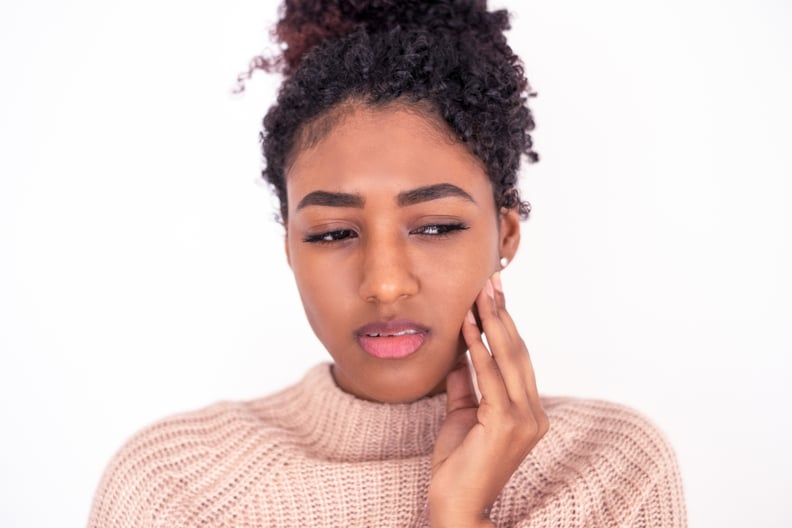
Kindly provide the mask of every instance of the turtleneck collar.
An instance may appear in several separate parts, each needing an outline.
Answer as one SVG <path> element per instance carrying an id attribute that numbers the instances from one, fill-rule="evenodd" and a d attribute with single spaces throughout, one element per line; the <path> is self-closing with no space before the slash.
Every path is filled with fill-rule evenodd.
<path id="1" fill-rule="evenodd" d="M 336 385 L 331 372 L 331 364 L 324 363 L 311 368 L 299 383 L 267 399 L 271 404 L 275 398 L 279 403 L 267 407 L 280 410 L 268 417 L 277 421 L 279 426 L 290 431 L 297 442 L 313 455 L 319 458 L 352 462 L 405 458 L 431 454 L 437 433 L 445 418 L 446 400 L 445 394 L 422 398 L 414 402 L 390 404 L 363 400 L 345 392 Z"/>

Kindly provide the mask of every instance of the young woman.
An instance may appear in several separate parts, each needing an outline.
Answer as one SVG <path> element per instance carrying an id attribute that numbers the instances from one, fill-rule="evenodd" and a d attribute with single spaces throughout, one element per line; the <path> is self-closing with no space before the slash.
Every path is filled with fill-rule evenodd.
<path id="1" fill-rule="evenodd" d="M 288 0 L 276 31 L 285 49 L 279 61 L 258 60 L 254 66 L 266 69 L 279 65 L 286 76 L 277 100 L 264 119 L 265 176 L 279 197 L 286 236 L 285 248 L 310 325 L 334 361 L 314 368 L 296 385 L 256 401 L 220 404 L 159 422 L 136 435 L 113 459 L 99 487 L 89 522 L 90 527 L 201 526 L 365 526 L 678 527 L 686 523 L 679 475 L 672 450 L 652 424 L 630 410 L 609 403 L 539 396 L 529 354 L 508 311 L 499 272 L 518 250 L 521 220 L 531 210 L 516 188 L 521 156 L 535 160 L 529 133 L 534 124 L 526 100 L 528 86 L 518 59 L 506 44 L 507 13 L 487 11 L 485 1 L 345 0 Z"/>

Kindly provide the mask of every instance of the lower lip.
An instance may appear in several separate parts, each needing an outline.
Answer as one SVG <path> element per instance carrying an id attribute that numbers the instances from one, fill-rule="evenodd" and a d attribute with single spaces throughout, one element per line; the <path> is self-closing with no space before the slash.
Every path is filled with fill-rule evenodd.
<path id="1" fill-rule="evenodd" d="M 399 336 L 376 337 L 364 336 L 358 336 L 358 341 L 365 352 L 375 357 L 383 359 L 395 359 L 407 357 L 416 352 L 419 347 L 423 344 L 425 337 L 425 333 L 418 333 L 416 334 L 407 334 Z"/>

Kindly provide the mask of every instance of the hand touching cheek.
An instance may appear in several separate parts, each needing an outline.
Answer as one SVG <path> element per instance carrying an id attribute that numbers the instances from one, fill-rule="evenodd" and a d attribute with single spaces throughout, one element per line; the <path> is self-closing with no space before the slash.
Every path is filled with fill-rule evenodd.
<path id="1" fill-rule="evenodd" d="M 469 349 L 482 399 L 477 402 L 467 362 L 461 361 L 447 377 L 447 417 L 438 435 L 432 460 L 432 476 L 429 492 L 429 510 L 432 526 L 491 526 L 485 514 L 516 469 L 549 428 L 548 420 L 539 400 L 533 369 L 527 349 L 507 311 L 499 273 L 495 273 L 477 297 L 476 306 L 490 349 L 485 345 L 472 311 L 468 313 L 461 330 Z"/>

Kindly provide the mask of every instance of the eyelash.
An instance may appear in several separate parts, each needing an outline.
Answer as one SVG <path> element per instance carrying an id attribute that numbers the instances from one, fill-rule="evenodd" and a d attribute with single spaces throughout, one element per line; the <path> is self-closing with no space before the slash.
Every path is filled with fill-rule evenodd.
<path id="1" fill-rule="evenodd" d="M 428 224 L 411 231 L 410 234 L 419 235 L 437 238 L 448 238 L 452 233 L 469 229 L 469 226 L 461 223 L 451 223 L 449 224 Z M 329 231 L 312 235 L 308 235 L 304 238 L 304 242 L 318 244 L 333 244 L 351 238 L 355 238 L 359 235 L 350 229 L 343 229 L 339 230 Z M 428 233 L 429 229 L 435 231 L 434 233 Z"/>
<path id="2" fill-rule="evenodd" d="M 445 224 L 439 223 L 441 224 L 428 224 L 410 232 L 412 234 L 416 234 L 437 237 L 449 237 L 453 232 L 466 230 L 470 228 L 462 223 L 453 223 Z M 431 234 L 424 232 L 415 232 L 418 231 L 425 231 L 433 228 L 436 232 Z"/>

